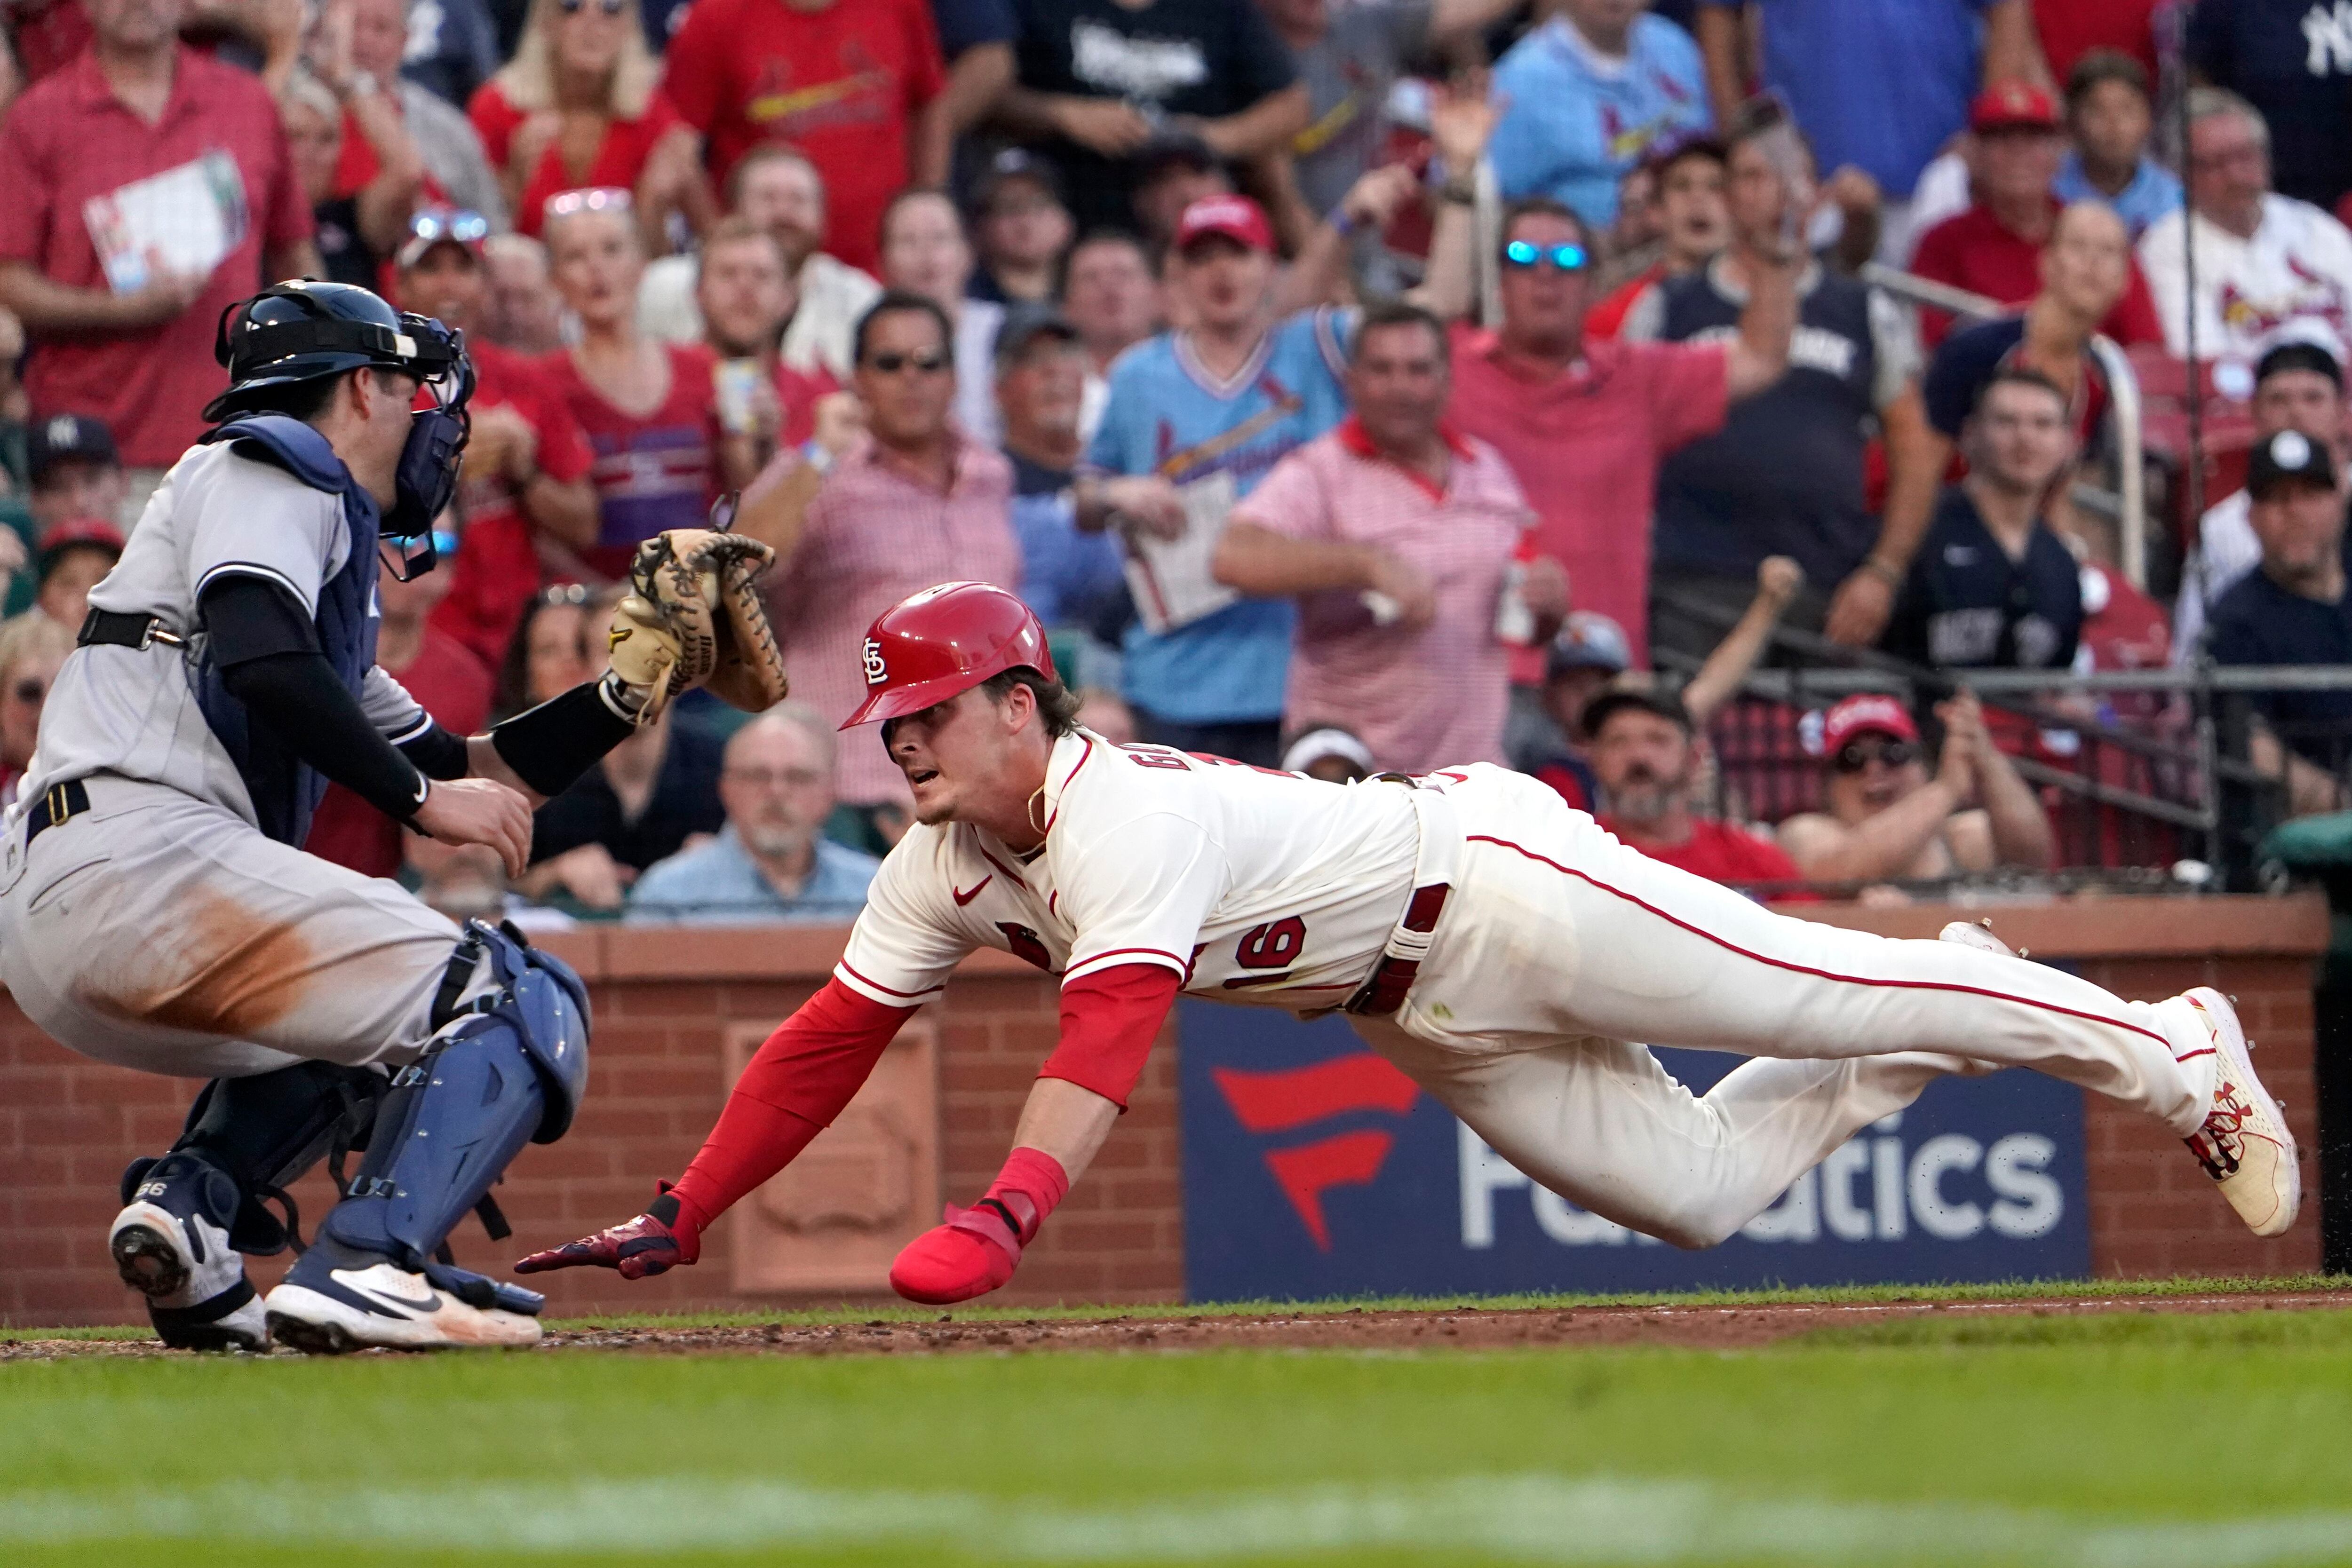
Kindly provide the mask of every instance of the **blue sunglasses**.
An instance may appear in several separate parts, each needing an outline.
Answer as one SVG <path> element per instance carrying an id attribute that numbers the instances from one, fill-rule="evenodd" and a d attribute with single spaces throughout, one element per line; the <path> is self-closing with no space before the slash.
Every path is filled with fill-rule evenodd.
<path id="1" fill-rule="evenodd" d="M 1521 239 L 1508 242 L 1502 249 L 1505 265 L 1518 268 L 1532 268 L 1548 260 L 1552 267 L 1563 272 L 1577 272 L 1585 269 L 1590 258 L 1584 247 L 1571 244 L 1561 244 L 1545 247 Z"/>

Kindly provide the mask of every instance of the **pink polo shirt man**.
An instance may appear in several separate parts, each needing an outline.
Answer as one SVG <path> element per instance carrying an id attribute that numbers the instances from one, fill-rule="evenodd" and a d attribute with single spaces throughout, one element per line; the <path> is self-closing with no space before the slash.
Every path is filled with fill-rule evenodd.
<path id="1" fill-rule="evenodd" d="M 1568 570 L 1572 606 L 1608 616 L 1628 632 L 1635 665 L 1646 667 L 1648 575 L 1658 466 L 1673 449 L 1721 429 L 1727 412 L 1727 357 L 1722 347 L 1586 340 L 1581 360 L 1557 376 L 1529 365 L 1509 352 L 1493 331 L 1456 324 L 1453 336 L 1453 393 L 1448 413 L 1453 425 L 1496 448 L 1522 486 L 1536 513 L 1535 551 L 1559 559 Z M 1532 685 L 1543 678 L 1541 650 L 1520 650 L 1511 655 L 1511 680 Z"/>
<path id="2" fill-rule="evenodd" d="M 263 287 L 264 254 L 309 240 L 314 228 L 274 103 L 257 78 L 183 47 L 177 54 L 171 93 L 159 121 L 151 126 L 116 98 L 89 50 L 24 92 L 0 128 L 0 259 L 29 262 L 54 282 L 90 289 L 108 286 L 91 228 L 91 203 L 125 186 L 222 152 L 233 162 L 246 221 L 241 243 L 219 264 L 205 292 L 177 318 L 136 330 L 35 339 L 24 382 L 35 416 L 66 412 L 102 419 L 115 434 L 123 463 L 132 468 L 167 468 L 203 434 L 201 409 L 227 383 L 213 355 L 215 323 L 225 308 Z"/>
<path id="3" fill-rule="evenodd" d="M 1023 558 L 1010 522 L 1013 469 L 1003 455 L 957 434 L 952 484 L 943 494 L 868 436 L 841 457 L 809 504 L 793 554 L 772 572 L 771 592 L 793 692 L 838 725 L 865 700 L 863 649 L 867 628 L 881 612 L 914 592 L 950 580 L 980 581 L 1017 591 Z M 872 730 L 843 736 L 837 768 L 837 796 L 848 806 L 912 805 L 911 792 Z"/>
<path id="4" fill-rule="evenodd" d="M 1430 623 L 1412 632 L 1378 624 L 1358 593 L 1310 594 L 1300 601 L 1285 710 L 1286 731 L 1336 725 L 1363 740 L 1381 769 L 1417 772 L 1468 762 L 1503 763 L 1508 676 L 1507 647 L 1496 635 L 1497 611 L 1510 561 L 1535 520 L 1510 467 L 1492 445 L 1440 426 L 1453 457 L 1443 486 L 1379 453 L 1352 415 L 1337 428 L 1287 455 L 1234 511 L 1234 518 L 1298 539 L 1374 547 L 1419 569 L 1435 585 L 1436 609 Z"/>

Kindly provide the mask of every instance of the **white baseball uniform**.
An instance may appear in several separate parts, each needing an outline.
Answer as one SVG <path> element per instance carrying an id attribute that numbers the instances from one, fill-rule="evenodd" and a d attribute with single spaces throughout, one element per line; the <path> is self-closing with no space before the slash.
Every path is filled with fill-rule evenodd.
<path id="1" fill-rule="evenodd" d="M 83 1055 L 145 1071 L 195 1077 L 251 1075 L 311 1058 L 352 1065 L 408 1061 L 427 1040 L 432 1000 L 460 932 L 402 889 L 311 856 L 262 834 L 243 778 L 197 706 L 190 650 L 158 643 L 147 648 L 86 645 L 68 657 L 44 709 L 37 750 L 0 839 L 0 977 L 37 1026 Z M 310 488 L 282 470 L 216 444 L 194 447 L 166 475 L 117 565 L 89 597 L 99 610 L 156 616 L 168 632 L 194 637 L 199 593 L 217 577 L 245 573 L 278 583 L 310 610 L 349 559 L 351 540 L 340 497 Z M 372 667 L 360 700 L 369 721 L 395 744 L 423 733 L 430 719 L 392 676 Z M 25 807 L 57 785 L 80 780 L 91 808 L 26 843 Z"/>
<path id="2" fill-rule="evenodd" d="M 1317 1012 L 1348 1002 L 1388 955 L 1421 958 L 1417 977 L 1394 1016 L 1350 1015 L 1360 1034 L 1533 1178 L 1599 1215 L 1685 1246 L 1726 1238 L 1859 1128 L 1908 1103 L 1935 1075 L 2024 1065 L 2118 1098 L 2188 1135 L 2201 1124 L 2213 1089 L 2211 1042 L 2185 1003 L 2128 1003 L 2060 970 L 1956 944 L 1892 940 L 1770 914 L 1739 894 L 1630 851 L 1537 780 L 1481 764 L 1426 776 L 1417 789 L 1377 780 L 1345 787 L 1080 733 L 1056 742 L 1040 802 L 1045 843 L 1025 859 L 972 825 L 916 826 L 884 862 L 835 977 L 884 1005 L 907 1006 L 938 996 L 960 957 L 982 946 L 1010 951 L 1067 980 L 1135 962 L 1174 969 L 1190 996 Z M 1687 1092 L 1638 1041 L 1756 1056 L 1701 1098 Z M 1433 931 L 1418 937 L 1400 927 L 1416 889 L 1449 886 Z"/>

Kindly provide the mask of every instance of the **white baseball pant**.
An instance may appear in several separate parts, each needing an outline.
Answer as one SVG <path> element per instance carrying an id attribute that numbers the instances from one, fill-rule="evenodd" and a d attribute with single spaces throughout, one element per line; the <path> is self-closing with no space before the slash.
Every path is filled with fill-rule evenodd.
<path id="1" fill-rule="evenodd" d="M 11 825 L 0 866 L 0 978 L 33 1022 L 63 1045 L 100 1061 L 156 1073 L 199 1078 L 252 1075 L 314 1059 L 356 1066 L 412 1061 L 429 1038 L 431 1008 L 460 930 L 391 881 L 370 878 L 272 841 L 227 810 L 161 785 L 102 776 L 86 779 L 91 809 L 46 831 L 26 849 L 22 821 Z M 478 971 L 468 992 L 488 983 Z"/>
<path id="2" fill-rule="evenodd" d="M 2210 1103 L 2215 1066 L 2209 1037 L 2185 1002 L 2131 1003 L 2058 969 L 1955 943 L 1895 940 L 1772 914 L 1738 894 L 1639 854 L 1532 779 L 1481 766 L 1447 791 L 1465 838 L 1463 856 L 1420 977 L 1393 1019 L 1357 1019 L 1360 1032 L 1530 1177 L 1594 1213 L 1684 1247 L 1714 1245 L 1771 1204 L 1790 1182 L 1868 1124 L 1906 1105 L 1937 1075 L 2026 1066 L 2113 1097 L 2188 1135 L 2199 1127 Z M 1754 1057 L 1701 1097 L 1681 1087 L 1644 1046 L 1713 1049 Z"/>

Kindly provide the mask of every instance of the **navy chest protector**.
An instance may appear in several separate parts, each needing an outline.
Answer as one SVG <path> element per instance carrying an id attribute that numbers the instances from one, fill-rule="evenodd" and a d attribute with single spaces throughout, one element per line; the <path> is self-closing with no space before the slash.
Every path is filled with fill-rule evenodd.
<path id="1" fill-rule="evenodd" d="M 341 497 L 350 544 L 346 561 L 319 592 L 315 624 L 320 649 L 339 679 L 356 701 L 374 660 L 379 621 L 374 599 L 380 528 L 378 505 L 354 480 L 324 437 L 308 424 L 280 414 L 255 414 L 227 423 L 204 436 L 205 444 L 230 442 L 236 455 L 281 468 L 311 488 Z M 245 782 L 259 830 L 268 838 L 299 848 L 329 781 L 293 753 L 227 691 L 205 639 L 194 654 L 192 676 L 200 710 Z M 267 517 L 253 520 L 256 528 L 270 527 Z"/>

